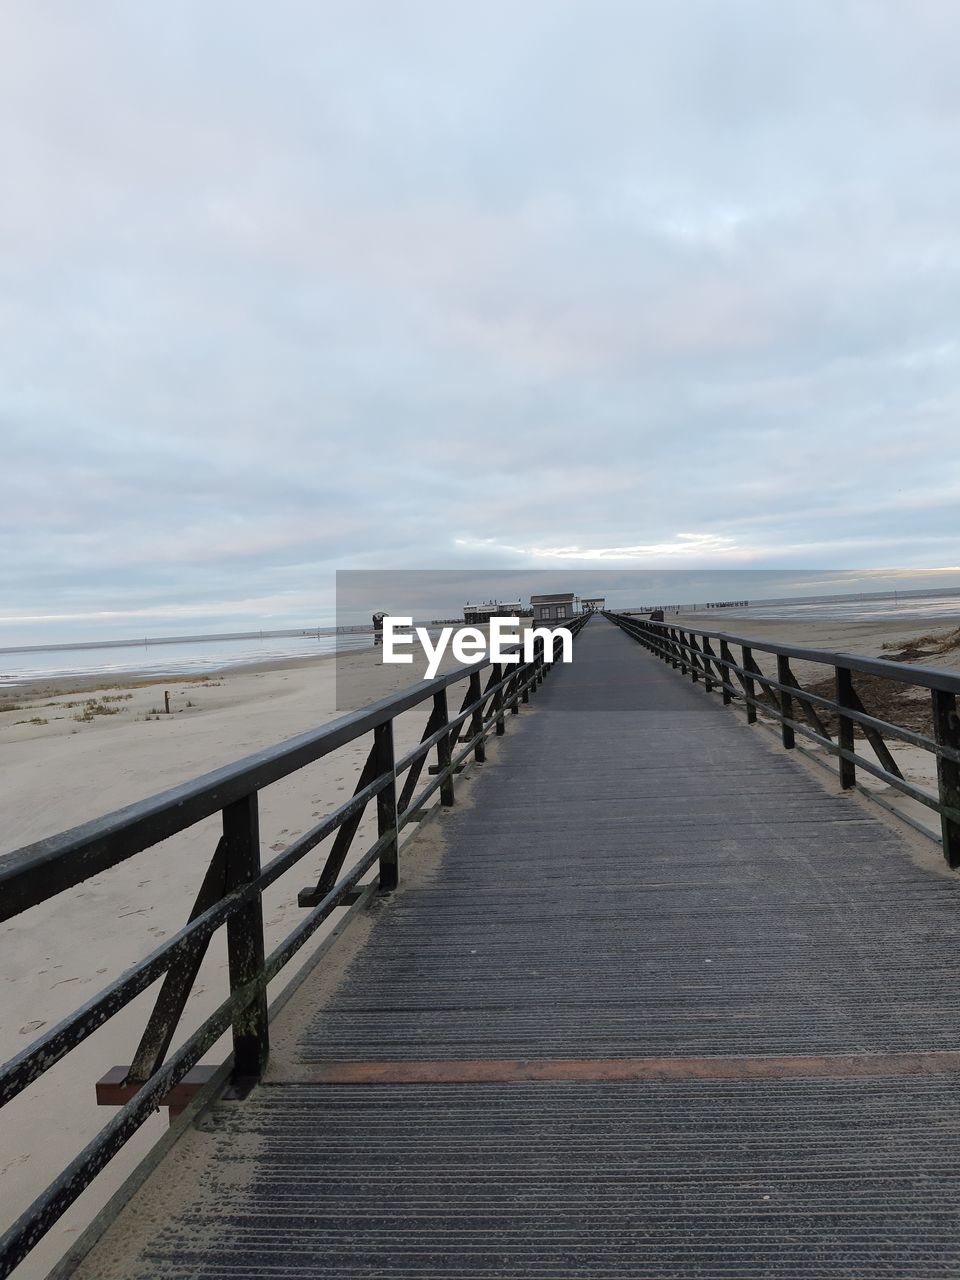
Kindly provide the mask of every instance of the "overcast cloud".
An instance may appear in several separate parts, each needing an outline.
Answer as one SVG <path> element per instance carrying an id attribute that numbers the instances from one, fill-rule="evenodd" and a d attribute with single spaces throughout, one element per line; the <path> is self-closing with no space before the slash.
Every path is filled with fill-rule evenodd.
<path id="1" fill-rule="evenodd" d="M 150 629 L 306 624 L 330 618 L 335 568 L 808 568 L 959 566 L 957 417 L 960 406 L 960 6 L 952 0 L 663 0 L 540 0 L 227 3 L 7 2 L 0 23 L 0 428 L 2 432 L 0 628 L 5 642 Z"/>

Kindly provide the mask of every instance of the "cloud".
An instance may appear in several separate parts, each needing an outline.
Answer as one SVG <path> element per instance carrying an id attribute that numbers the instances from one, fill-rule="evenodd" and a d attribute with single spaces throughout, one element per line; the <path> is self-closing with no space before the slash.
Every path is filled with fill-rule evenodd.
<path id="1" fill-rule="evenodd" d="M 639 564 L 676 559 L 696 559 L 706 562 L 719 556 L 727 560 L 749 558 L 749 553 L 735 546 L 732 540 L 718 535 L 678 532 L 673 541 L 646 545 L 617 547 L 584 547 L 576 546 L 554 547 L 524 547 L 499 545 L 492 539 L 456 539 L 456 545 L 472 550 L 487 552 L 506 552 L 534 563 L 545 560 L 556 560 L 571 564 L 582 562 L 598 564 L 616 560 Z"/>
<path id="2" fill-rule="evenodd" d="M 296 625 L 331 607 L 336 567 L 674 562 L 770 567 L 931 566 L 957 563 L 960 252 L 960 89 L 954 67 L 960 12 L 949 3 L 772 6 L 762 0 L 639 6 L 632 0 L 544 0 L 465 7 L 424 0 L 251 5 L 95 1 L 79 10 L 12 2 L 0 19 L 0 152 L 6 187 L 0 210 L 0 586 L 9 616 L 198 611 L 214 621 L 248 600 L 252 624 L 268 600 Z"/>

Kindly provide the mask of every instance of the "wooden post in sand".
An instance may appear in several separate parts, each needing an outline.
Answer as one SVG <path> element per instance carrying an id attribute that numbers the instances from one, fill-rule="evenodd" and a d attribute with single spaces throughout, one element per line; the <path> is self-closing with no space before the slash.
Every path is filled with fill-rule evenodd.
<path id="1" fill-rule="evenodd" d="M 170 714 L 170 695 L 169 691 L 164 691 L 165 711 L 166 714 Z"/>

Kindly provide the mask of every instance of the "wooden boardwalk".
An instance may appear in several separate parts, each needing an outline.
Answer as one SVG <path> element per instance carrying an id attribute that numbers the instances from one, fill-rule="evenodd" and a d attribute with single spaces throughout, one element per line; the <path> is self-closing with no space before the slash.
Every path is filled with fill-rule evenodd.
<path id="1" fill-rule="evenodd" d="M 316 971 L 288 1008 L 268 1079 L 244 1101 L 217 1103 L 182 1140 L 77 1273 L 84 1277 L 330 1278 L 697 1278 L 956 1277 L 960 1272 L 960 1086 L 960 963 L 957 883 L 854 797 L 836 794 L 773 742 L 597 618 L 578 639 L 575 664 L 555 674 L 472 786 L 472 796 L 439 823 L 445 849 L 434 875 L 417 875 L 382 907 L 337 985 Z"/>

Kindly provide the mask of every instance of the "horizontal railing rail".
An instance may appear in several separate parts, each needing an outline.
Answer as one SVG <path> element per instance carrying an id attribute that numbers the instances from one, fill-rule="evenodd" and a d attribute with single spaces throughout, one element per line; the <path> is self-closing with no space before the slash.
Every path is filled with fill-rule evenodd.
<path id="1" fill-rule="evenodd" d="M 438 791 L 441 807 L 455 804 L 455 779 L 469 756 L 482 763 L 488 736 L 504 734 L 507 714 L 517 714 L 543 681 L 555 656 L 538 636 L 529 662 L 513 647 L 517 662 L 485 659 L 436 676 L 313 730 L 149 798 L 0 858 L 0 921 L 10 919 L 220 812 L 223 830 L 186 925 L 0 1068 L 0 1107 L 8 1103 L 161 977 L 156 1002 L 123 1084 L 133 1092 L 112 1118 L 0 1238 L 0 1277 L 11 1272 L 225 1031 L 232 1031 L 232 1080 L 240 1094 L 261 1077 L 270 1053 L 266 988 L 336 908 L 353 903 L 369 889 L 360 882 L 377 865 L 377 888 L 388 893 L 399 885 L 399 835 Z M 266 787 L 372 732 L 373 741 L 352 797 L 261 865 L 258 794 Z M 297 900 L 309 913 L 269 955 L 265 951 L 262 893 L 331 835 L 334 839 L 317 884 L 301 891 Z M 230 995 L 171 1053 L 170 1048 L 211 938 L 220 927 L 226 928 Z M 425 703 L 432 708 L 419 744 L 397 759 L 393 742 L 396 717 Z M 368 805 L 376 801 L 377 837 L 344 874 L 343 868 Z M 456 714 L 448 713 L 448 691 L 465 682 L 467 688 Z M 564 623 L 576 635 L 590 618 L 584 614 Z M 419 785 L 431 751 L 437 754 L 429 782 Z"/>
<path id="2" fill-rule="evenodd" d="M 836 757 L 841 788 L 856 787 L 859 769 L 939 814 L 944 857 L 951 867 L 960 866 L 960 721 L 957 709 L 960 672 L 813 648 L 770 642 L 718 631 L 712 631 L 606 611 L 607 618 L 657 656 L 710 692 L 717 691 L 726 705 L 738 700 L 744 704 L 748 723 L 756 723 L 758 711 L 779 723 L 783 747 L 794 749 L 797 735 L 813 741 Z M 869 712 L 854 682 L 855 674 L 929 691 L 931 734 L 923 733 Z M 892 738 L 923 749 L 936 758 L 936 791 L 906 779 L 885 739 Z M 833 697 L 803 688 L 794 673 L 790 662 L 804 662 L 832 669 Z M 776 674 L 762 671 L 754 654 L 765 653 L 776 659 Z M 855 749 L 858 728 L 874 752 L 875 761 Z M 825 716 L 836 721 L 836 737 L 825 720 Z M 740 648 L 739 662 L 732 648 Z"/>

